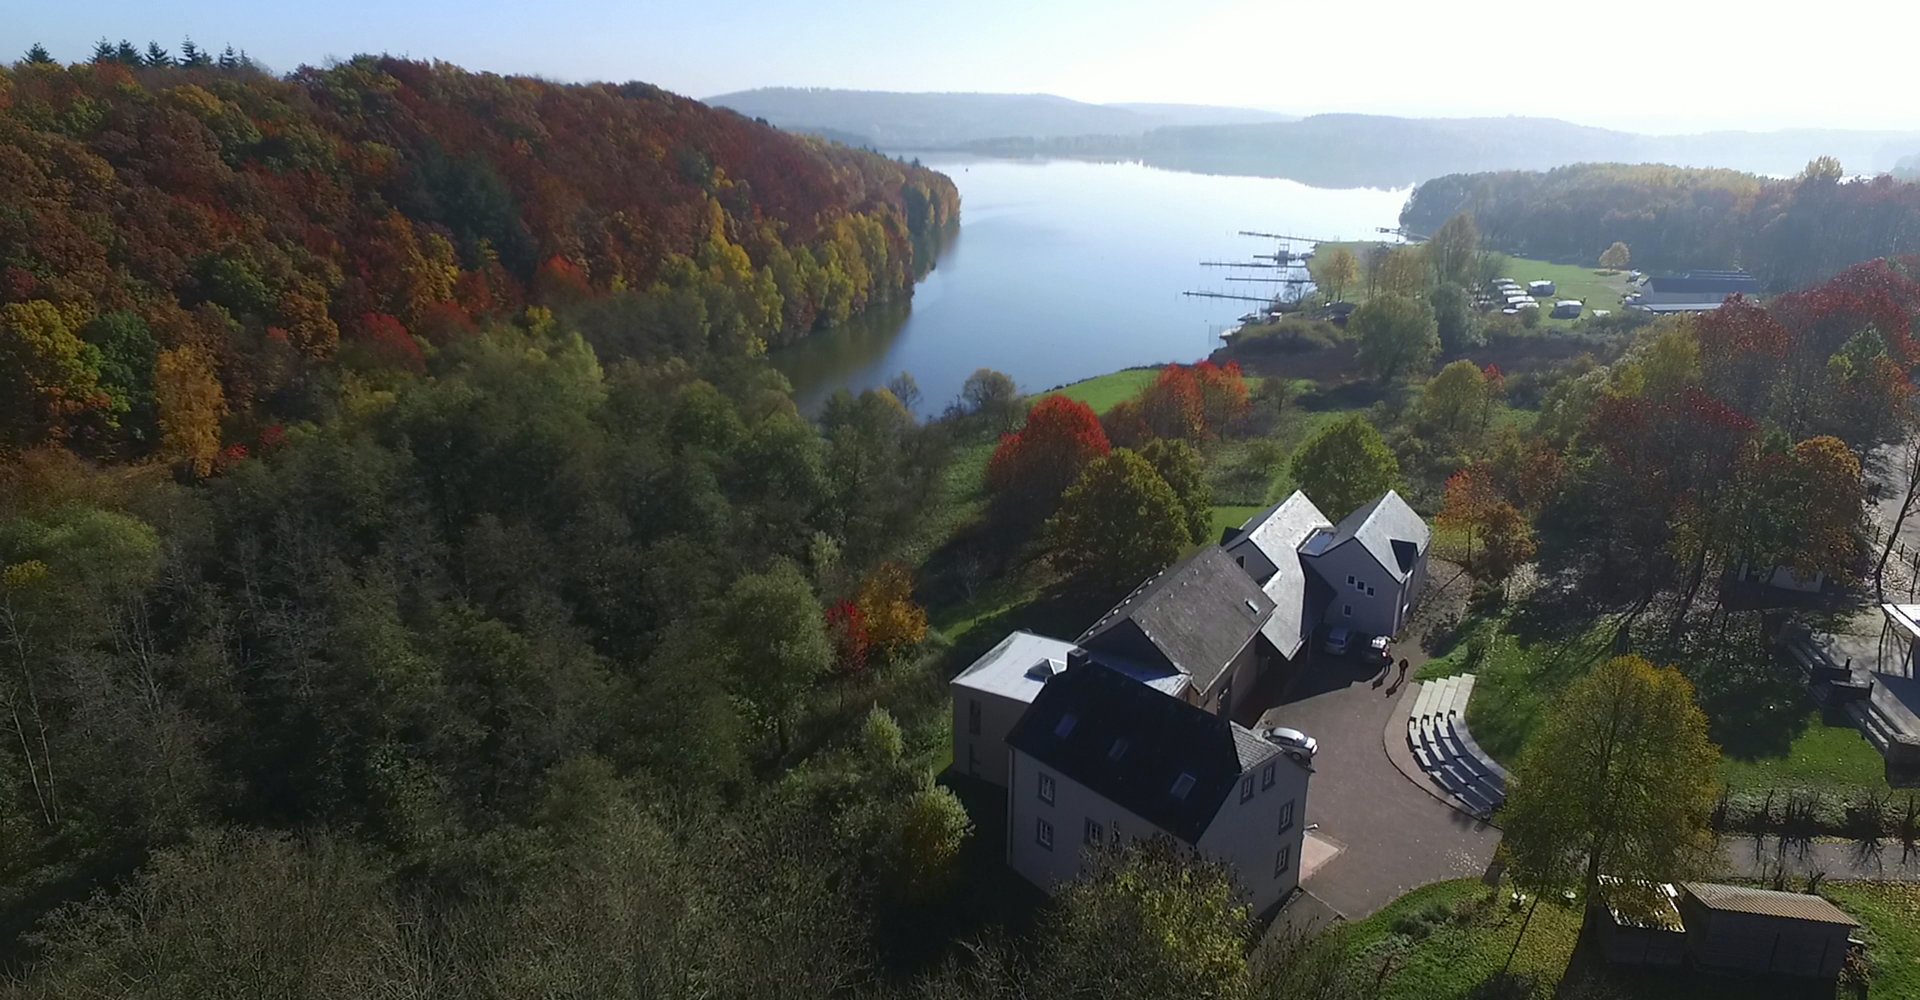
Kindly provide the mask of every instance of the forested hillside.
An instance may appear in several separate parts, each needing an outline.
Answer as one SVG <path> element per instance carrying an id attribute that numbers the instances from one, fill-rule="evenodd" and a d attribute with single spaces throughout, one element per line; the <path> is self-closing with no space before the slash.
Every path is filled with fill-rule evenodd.
<path id="1" fill-rule="evenodd" d="M 1793 179 L 1771 179 L 1732 171 L 1614 164 L 1583 164 L 1540 173 L 1513 171 L 1443 176 L 1418 186 L 1401 215 L 1402 224 L 1415 232 L 1432 233 L 1458 212 L 1470 212 L 1489 244 L 1520 255 L 1591 264 L 1616 240 L 1630 245 L 1634 265 L 1644 270 L 1744 267 L 1761 277 L 1771 291 L 1787 291 L 1816 283 L 1858 262 L 1920 250 L 1920 186 L 1885 176 L 1845 181 L 1837 162 L 1820 159 Z"/>
<path id="2" fill-rule="evenodd" d="M 29 59 L 0 74 L 0 450 L 59 441 L 88 456 L 134 459 L 156 453 L 204 474 L 225 446 L 254 442 L 270 427 L 312 414 L 342 373 L 412 368 L 491 318 L 594 301 L 622 318 L 594 345 L 610 356 L 747 355 L 841 320 L 872 302 L 904 295 L 929 263 L 932 234 L 958 217 L 957 191 L 941 174 L 786 133 L 640 83 L 574 86 L 467 72 L 450 65 L 368 57 L 275 79 L 248 65 L 150 65 L 136 56 L 65 67 Z"/>

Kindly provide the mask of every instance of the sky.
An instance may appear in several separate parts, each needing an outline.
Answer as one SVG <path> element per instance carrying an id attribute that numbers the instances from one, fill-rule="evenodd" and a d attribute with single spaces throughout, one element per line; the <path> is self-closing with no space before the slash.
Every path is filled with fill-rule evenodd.
<path id="1" fill-rule="evenodd" d="M 1809 127 L 1920 129 L 1909 63 L 1920 7 L 1909 0 L 1830 0 L 1817 6 L 1769 0 L 1671 0 L 1655 5 L 1608 5 L 1585 0 L 1351 0 L 1341 3 L 1288 0 L 844 0 L 835 4 L 803 0 L 336 0 L 296 4 L 256 0 L 0 0 L 0 59 L 11 58 L 37 40 L 64 61 L 84 60 L 96 38 L 158 39 L 173 49 L 188 34 L 203 46 L 235 45 L 278 72 L 367 51 L 446 60 L 475 70 L 533 74 L 559 80 L 644 80 L 696 98 L 767 85 L 920 91 L 1043 92 L 1094 102 L 1148 101 L 1249 106 L 1302 114 L 1334 111 L 1418 116 L 1529 115 L 1642 132 Z"/>

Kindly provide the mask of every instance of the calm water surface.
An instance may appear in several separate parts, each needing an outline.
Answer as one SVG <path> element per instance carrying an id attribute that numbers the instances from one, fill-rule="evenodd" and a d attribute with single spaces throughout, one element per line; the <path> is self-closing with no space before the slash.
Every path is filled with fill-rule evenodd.
<path id="1" fill-rule="evenodd" d="M 1407 191 L 1317 189 L 1287 180 L 1178 173 L 1138 165 L 951 157 L 923 161 L 953 177 L 963 198 L 961 226 L 909 303 L 874 311 L 838 330 L 815 334 L 800 344 L 774 353 L 771 360 L 793 381 L 801 408 L 811 411 L 835 389 L 861 390 L 881 385 L 902 370 L 914 374 L 923 392 L 922 410 L 936 412 L 956 397 L 967 375 L 986 366 L 1010 373 L 1026 391 L 1036 391 L 1134 365 L 1197 360 L 1219 345 L 1218 336 L 1254 304 L 1183 297 L 1186 288 L 1241 292 L 1266 286 L 1223 281 L 1228 270 L 1197 266 L 1200 260 L 1239 260 L 1275 249 L 1272 242 L 1234 235 L 1241 228 L 1336 240 L 1374 237 L 1376 227 L 1395 225 Z"/>

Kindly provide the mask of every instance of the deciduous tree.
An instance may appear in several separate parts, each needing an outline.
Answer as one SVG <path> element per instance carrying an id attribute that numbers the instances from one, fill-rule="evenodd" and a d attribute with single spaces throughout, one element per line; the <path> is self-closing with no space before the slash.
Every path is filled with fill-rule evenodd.
<path id="1" fill-rule="evenodd" d="M 1327 252 L 1323 258 L 1316 261 L 1313 269 L 1316 280 L 1330 302 L 1341 302 L 1346 292 L 1352 289 L 1359 276 L 1359 264 L 1353 253 L 1347 247 L 1339 246 Z"/>
<path id="2" fill-rule="evenodd" d="M 1466 532 L 1466 557 L 1471 566 L 1475 533 L 1483 528 L 1498 501 L 1490 469 L 1485 463 L 1475 463 L 1462 468 L 1445 482 L 1443 506 L 1435 518 L 1438 525 Z"/>
<path id="3" fill-rule="evenodd" d="M 1575 888 L 1591 901 L 1602 874 L 1621 880 L 1629 897 L 1635 888 L 1687 878 L 1710 868 L 1715 859 L 1710 817 L 1719 791 L 1719 751 L 1708 738 L 1706 718 L 1694 702 L 1693 687 L 1678 671 L 1629 656 L 1608 660 L 1571 684 L 1542 719 L 1517 764 L 1503 816 L 1506 849 L 1516 880 L 1542 894 Z"/>
<path id="4" fill-rule="evenodd" d="M 1130 582 L 1172 562 L 1188 543 L 1191 536 L 1186 512 L 1172 489 L 1142 456 L 1123 448 L 1093 462 L 1061 500 L 1059 509 L 1048 525 L 1048 539 L 1055 559 L 1070 571 L 1111 583 Z"/>
<path id="5" fill-rule="evenodd" d="M 1423 296 L 1417 299 L 1392 291 L 1383 291 L 1355 309 L 1347 324 L 1358 340 L 1360 360 L 1377 379 L 1387 381 L 1426 369 L 1440 348 L 1434 317 Z"/>
<path id="6" fill-rule="evenodd" d="M 1609 271 L 1617 272 L 1628 267 L 1631 260 L 1631 252 L 1627 244 L 1616 240 L 1600 256 L 1598 261 L 1599 266 Z"/>
<path id="7" fill-rule="evenodd" d="M 1372 424 L 1357 413 L 1330 423 L 1303 444 L 1291 461 L 1291 470 L 1299 486 L 1317 506 L 1332 516 L 1341 517 L 1386 491 L 1400 487 L 1400 467 L 1397 459 Z"/>
<path id="8" fill-rule="evenodd" d="M 1005 431 L 1019 424 L 1021 397 L 1016 384 L 1010 376 L 992 369 L 980 368 L 970 375 L 962 386 L 961 397 L 966 412 L 977 415 L 992 429 Z"/>
<path id="9" fill-rule="evenodd" d="M 1212 518 L 1212 491 L 1206 480 L 1199 452 L 1189 444 L 1180 440 L 1156 439 L 1149 443 L 1139 452 L 1173 491 L 1185 513 L 1185 523 L 1192 543 L 1206 542 Z"/>
<path id="10" fill-rule="evenodd" d="M 1431 265 L 1436 280 L 1444 284 L 1469 286 L 1475 283 L 1480 245 L 1479 231 L 1471 214 L 1463 212 L 1449 218 L 1424 246 L 1426 256 Z"/>
<path id="11" fill-rule="evenodd" d="M 886 562 L 877 567 L 861 585 L 856 603 L 873 646 L 890 661 L 895 661 L 924 641 L 927 630 L 926 611 L 913 600 L 913 578 L 908 568 L 898 562 Z"/>
<path id="12" fill-rule="evenodd" d="M 1046 397 L 1030 411 L 1025 425 L 1016 433 L 1004 437 L 987 464 L 987 486 L 1005 513 L 1021 521 L 1040 521 L 1052 513 L 1062 493 L 1077 480 L 1088 463 L 1108 453 L 1111 447 L 1096 414 L 1085 404 L 1058 395 Z"/>

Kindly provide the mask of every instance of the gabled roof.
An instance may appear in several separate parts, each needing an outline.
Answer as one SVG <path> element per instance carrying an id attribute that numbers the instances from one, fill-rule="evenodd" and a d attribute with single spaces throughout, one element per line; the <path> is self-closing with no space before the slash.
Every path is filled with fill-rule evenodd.
<path id="1" fill-rule="evenodd" d="M 1274 601 L 1218 546 L 1212 546 L 1148 579 L 1099 620 L 1078 640 L 1080 645 L 1096 654 L 1105 653 L 1143 665 L 1162 663 L 1186 675 L 1204 692 L 1251 640 L 1275 609 Z"/>
<path id="2" fill-rule="evenodd" d="M 1096 662 L 1074 667 L 1047 684 L 1006 738 L 1008 745 L 1189 844 L 1198 842 L 1243 774 L 1280 754 L 1278 748 L 1239 726 L 1137 682 Z M 1116 740 L 1126 741 L 1116 759 Z"/>
<path id="3" fill-rule="evenodd" d="M 1330 531 L 1320 533 L 1303 545 L 1302 553 L 1317 556 L 1352 541 L 1361 545 L 1396 582 L 1405 582 L 1430 544 L 1430 531 L 1425 521 L 1392 489 L 1351 513 Z"/>
<path id="4" fill-rule="evenodd" d="M 1301 543 L 1317 529 L 1332 527 L 1331 523 L 1303 492 L 1297 491 L 1279 504 L 1246 522 L 1225 549 L 1238 560 L 1246 548 L 1256 549 L 1276 570 L 1255 578 L 1276 608 L 1260 631 L 1282 655 L 1291 658 L 1310 637 L 1319 616 L 1310 613 L 1308 589 L 1311 581 L 1298 556 Z"/>
<path id="5" fill-rule="evenodd" d="M 1697 882 L 1683 882 L 1679 888 L 1708 909 L 1858 927 L 1858 922 L 1832 903 L 1817 895 L 1776 891 L 1721 884 Z"/>

